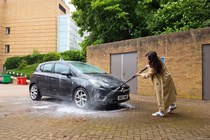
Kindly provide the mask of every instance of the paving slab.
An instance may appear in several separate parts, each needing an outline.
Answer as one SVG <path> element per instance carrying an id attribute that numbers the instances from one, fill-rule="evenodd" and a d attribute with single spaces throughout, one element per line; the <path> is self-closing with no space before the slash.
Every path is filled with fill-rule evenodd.
<path id="1" fill-rule="evenodd" d="M 178 98 L 177 103 L 178 108 L 172 114 L 168 114 L 164 117 L 161 118 L 157 117 L 152 117 L 151 114 L 158 110 L 155 96 L 149 96 L 131 95 L 131 100 L 118 106 L 104 107 L 86 110 L 77 109 L 70 102 L 43 97 L 41 101 L 32 101 L 29 96 L 28 91 L 28 85 L 4 84 L 0 84 L 0 140 L 148 140 L 206 140 L 210 140 L 210 101 L 195 100 Z"/>

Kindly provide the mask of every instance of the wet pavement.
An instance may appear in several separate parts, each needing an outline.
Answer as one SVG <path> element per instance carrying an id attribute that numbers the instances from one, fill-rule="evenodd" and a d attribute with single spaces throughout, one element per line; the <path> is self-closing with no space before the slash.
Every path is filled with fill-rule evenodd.
<path id="1" fill-rule="evenodd" d="M 153 96 L 147 96 L 131 95 L 131 100 L 118 106 L 110 107 L 102 107 L 86 110 L 77 109 L 69 102 L 45 97 L 40 101 L 32 101 L 28 94 L 28 85 L 0 84 L 0 140 L 148 140 L 158 140 L 156 139 L 165 140 L 210 140 L 210 101 L 205 101 L 177 98 L 177 104 L 178 108 L 172 114 L 168 114 L 164 117 L 161 118 L 157 117 L 152 117 L 151 114 L 157 111 L 156 98 Z"/>

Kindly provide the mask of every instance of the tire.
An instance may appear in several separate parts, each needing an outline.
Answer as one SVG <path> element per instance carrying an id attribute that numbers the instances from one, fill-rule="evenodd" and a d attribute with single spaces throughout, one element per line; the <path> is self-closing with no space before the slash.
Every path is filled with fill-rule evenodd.
<path id="1" fill-rule="evenodd" d="M 76 106 L 77 107 L 83 109 L 87 109 L 90 105 L 90 100 L 89 96 L 87 92 L 84 88 L 78 88 L 74 93 L 74 98 L 73 99 L 74 103 Z"/>
<path id="2" fill-rule="evenodd" d="M 31 99 L 36 101 L 40 100 L 42 96 L 41 95 L 39 91 L 38 86 L 35 84 L 33 84 L 30 89 L 30 95 Z"/>

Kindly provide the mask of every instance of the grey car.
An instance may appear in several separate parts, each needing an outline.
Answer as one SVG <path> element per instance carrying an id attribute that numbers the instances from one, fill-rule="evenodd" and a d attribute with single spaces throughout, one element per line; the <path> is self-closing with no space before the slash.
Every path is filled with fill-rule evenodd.
<path id="1" fill-rule="evenodd" d="M 115 92 L 110 95 L 109 93 L 113 91 L 123 83 L 123 81 L 111 75 L 106 73 L 98 68 L 92 65 L 86 63 L 75 61 L 51 61 L 49 62 L 41 63 L 36 69 L 32 75 L 30 81 L 29 92 L 30 90 L 30 96 L 32 100 L 40 100 L 44 96 L 49 96 L 54 98 L 58 98 L 64 100 L 70 100 L 74 102 L 77 107 L 82 108 L 86 108 L 93 105 L 100 105 L 117 104 L 129 100 L 129 96 L 130 90 L 129 86 L 126 84 L 124 85 Z"/>

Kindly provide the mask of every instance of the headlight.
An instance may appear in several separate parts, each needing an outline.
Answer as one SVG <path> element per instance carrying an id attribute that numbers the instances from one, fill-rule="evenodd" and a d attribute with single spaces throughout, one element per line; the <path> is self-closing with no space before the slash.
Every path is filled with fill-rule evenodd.
<path id="1" fill-rule="evenodd" d="M 90 79 L 89 81 L 95 86 L 101 88 L 110 88 L 110 85 L 101 81 L 97 80 Z"/>

